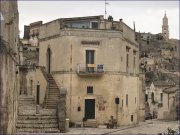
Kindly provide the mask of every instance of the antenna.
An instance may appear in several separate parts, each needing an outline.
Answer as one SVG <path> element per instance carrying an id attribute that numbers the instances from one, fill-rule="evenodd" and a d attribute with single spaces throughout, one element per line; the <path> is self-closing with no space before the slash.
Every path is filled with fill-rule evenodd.
<path id="1" fill-rule="evenodd" d="M 107 5 L 108 5 L 110 4 L 106 2 L 106 0 L 105 1 L 105 20 L 106 18 L 107 13 L 106 6 Z"/>

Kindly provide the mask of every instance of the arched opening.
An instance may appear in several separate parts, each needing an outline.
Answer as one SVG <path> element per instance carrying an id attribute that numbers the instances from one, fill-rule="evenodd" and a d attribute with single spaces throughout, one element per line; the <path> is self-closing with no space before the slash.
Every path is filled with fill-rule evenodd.
<path id="1" fill-rule="evenodd" d="M 33 89 L 33 80 L 30 80 L 30 95 L 32 95 Z"/>
<path id="2" fill-rule="evenodd" d="M 151 71 L 151 67 L 149 67 L 149 71 Z"/>
<path id="3" fill-rule="evenodd" d="M 152 102 L 154 102 L 154 92 L 152 92 L 151 95 Z"/>
<path id="4" fill-rule="evenodd" d="M 50 75 L 51 71 L 51 49 L 49 47 L 47 50 L 47 68 L 46 66 L 47 70 L 47 74 L 48 72 Z"/>
<path id="5" fill-rule="evenodd" d="M 148 94 L 145 94 L 145 102 L 149 101 L 148 100 Z"/>

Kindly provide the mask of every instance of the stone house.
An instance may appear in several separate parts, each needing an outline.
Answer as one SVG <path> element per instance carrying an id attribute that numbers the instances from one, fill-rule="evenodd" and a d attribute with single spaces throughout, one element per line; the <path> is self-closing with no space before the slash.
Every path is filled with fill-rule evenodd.
<path id="1" fill-rule="evenodd" d="M 158 111 L 158 119 L 171 120 L 178 120 L 179 114 L 179 87 L 177 86 L 173 86 L 168 88 L 167 88 L 163 90 L 163 105 Z"/>
<path id="2" fill-rule="evenodd" d="M 103 16 L 90 16 L 88 17 L 64 18 L 59 19 L 43 24 L 39 28 L 38 38 L 39 44 L 39 65 L 38 74 L 36 78 L 40 85 L 40 104 L 53 109 L 58 101 L 58 91 L 56 91 L 52 88 L 51 84 L 45 76 L 49 77 L 54 80 L 53 86 L 54 88 L 58 87 L 60 89 L 65 88 L 67 91 L 66 105 L 67 111 L 67 116 L 71 122 L 79 122 L 87 118 L 87 123 L 93 122 L 97 124 L 106 124 L 112 115 L 117 121 L 119 125 L 127 125 L 136 124 L 139 122 L 139 118 L 143 119 L 144 116 L 142 106 L 140 106 L 139 99 L 142 91 L 139 82 L 143 80 L 139 78 L 139 49 L 138 44 L 135 40 L 135 32 L 120 19 L 119 21 L 113 21 L 113 18 L 104 19 Z M 57 93 L 52 98 L 53 92 Z"/>
<path id="3" fill-rule="evenodd" d="M 19 68 L 20 72 L 20 93 L 18 94 L 23 95 L 21 94 L 30 95 L 34 95 L 35 97 L 36 81 L 36 73 L 37 67 L 39 63 L 39 47 L 35 46 L 33 46 L 30 44 L 22 44 L 25 43 L 21 41 L 20 44 L 19 48 L 20 62 Z"/>
<path id="4" fill-rule="evenodd" d="M 153 116 L 153 118 L 158 118 L 159 113 L 158 113 L 159 111 L 163 106 L 164 101 L 162 101 L 166 98 L 164 98 L 164 94 L 163 90 L 169 87 L 175 86 L 174 85 L 174 83 L 169 81 L 170 82 L 166 81 L 155 81 L 153 82 L 149 85 L 146 86 L 145 97 L 146 109 L 147 111 L 145 112 L 146 114 L 151 113 Z"/>
<path id="5" fill-rule="evenodd" d="M 11 134 L 15 133 L 16 118 L 17 114 L 17 103 L 19 88 L 19 72 L 18 68 L 19 62 L 19 55 L 18 50 L 19 40 L 18 36 L 19 32 L 18 24 L 19 26 L 19 15 L 18 11 L 17 2 L 16 0 L 12 1 L 6 1 L 1 1 L 0 4 L 0 12 L 1 16 L 0 21 L 0 109 L 0 134 Z"/>

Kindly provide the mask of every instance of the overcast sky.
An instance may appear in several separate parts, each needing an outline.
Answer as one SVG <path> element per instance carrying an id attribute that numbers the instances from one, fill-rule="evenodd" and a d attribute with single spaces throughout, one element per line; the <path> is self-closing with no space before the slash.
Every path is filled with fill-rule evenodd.
<path id="1" fill-rule="evenodd" d="M 107 7 L 107 16 L 112 15 L 114 19 L 118 21 L 121 17 L 124 22 L 132 28 L 133 28 L 133 21 L 135 21 L 136 27 L 136 31 L 145 32 L 149 32 L 154 34 L 161 33 L 162 25 L 162 18 L 164 17 L 165 11 L 169 20 L 169 24 L 170 38 L 174 38 L 179 39 L 179 1 L 106 1 L 110 4 Z M 43 23 L 48 22 L 54 20 L 58 18 L 65 18 L 74 17 L 89 16 L 104 15 L 105 9 L 105 1 L 18 1 L 19 15 L 19 19 L 20 34 L 22 38 L 24 26 L 36 21 L 43 21 Z"/>

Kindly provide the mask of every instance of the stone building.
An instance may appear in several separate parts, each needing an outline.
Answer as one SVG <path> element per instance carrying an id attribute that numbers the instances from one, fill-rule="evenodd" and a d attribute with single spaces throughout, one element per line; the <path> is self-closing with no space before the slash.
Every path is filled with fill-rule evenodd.
<path id="1" fill-rule="evenodd" d="M 163 105 L 158 111 L 158 119 L 173 120 L 178 120 L 179 118 L 179 109 L 180 105 L 179 104 L 179 86 L 171 86 L 171 87 L 164 89 L 163 92 L 164 97 L 163 98 Z"/>
<path id="2" fill-rule="evenodd" d="M 20 61 L 19 70 L 20 68 L 20 93 L 18 94 L 23 95 L 31 95 L 35 96 L 35 92 L 37 83 L 37 77 L 36 72 L 38 72 L 38 70 L 37 68 L 39 64 L 39 41 L 38 43 L 39 29 L 40 25 L 42 25 L 42 21 L 38 21 L 40 22 L 36 22 L 32 23 L 28 26 L 24 26 L 24 35 L 23 39 L 20 39 L 19 49 Z"/>
<path id="3" fill-rule="evenodd" d="M 19 89 L 19 73 L 18 69 L 19 61 L 19 55 L 18 51 L 19 37 L 18 38 L 19 30 L 18 26 L 19 24 L 19 15 L 17 7 L 17 2 L 16 0 L 12 1 L 8 1 L 6 0 L 0 2 L 0 12 L 1 16 L 0 21 L 0 31 L 1 29 L 0 36 L 0 109 L 0 134 L 11 134 L 15 133 L 15 127 L 17 112 L 17 101 Z"/>
<path id="4" fill-rule="evenodd" d="M 111 16 L 107 20 L 100 16 L 90 16 L 88 17 L 64 18 L 59 19 L 40 25 L 38 34 L 39 48 L 39 69 L 46 69 L 44 70 L 39 70 L 39 74 L 36 78 L 40 85 L 40 104 L 44 105 L 48 108 L 56 108 L 56 105 L 59 98 L 58 94 L 60 89 L 65 88 L 67 91 L 66 105 L 67 111 L 67 116 L 73 124 L 87 119 L 86 123 L 103 124 L 107 123 L 112 115 L 118 122 L 118 125 L 129 125 L 138 123 L 140 116 L 143 120 L 143 105 L 140 107 L 139 99 L 142 91 L 139 82 L 143 80 L 139 78 L 139 55 L 139 48 L 138 44 L 135 40 L 135 32 L 121 20 L 115 22 Z M 44 77 L 46 76 L 50 78 L 51 82 L 50 82 Z M 52 85 L 52 78 L 55 81 Z M 58 86 L 59 90 L 55 90 Z M 140 108 L 142 109 L 140 114 Z"/>
<path id="5" fill-rule="evenodd" d="M 37 46 L 33 46 L 30 44 L 26 44 L 21 41 L 20 44 L 19 48 L 20 62 L 19 66 L 20 74 L 20 93 L 18 94 L 23 95 L 23 94 L 30 95 L 35 95 L 36 83 L 36 73 L 37 67 L 39 63 L 39 47 Z"/>
<path id="6" fill-rule="evenodd" d="M 170 81 L 169 82 L 167 81 L 155 81 L 153 82 L 149 85 L 146 87 L 145 96 L 145 103 L 149 105 L 145 107 L 149 107 L 149 109 L 147 108 L 145 109 L 150 111 L 146 111 L 146 117 L 148 113 L 151 113 L 153 117 L 154 118 L 158 118 L 158 113 L 160 108 L 161 109 L 163 106 L 163 99 L 165 100 L 163 96 L 164 96 L 163 90 L 168 88 L 174 86 L 174 83 Z"/>

